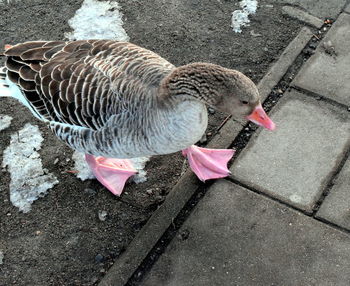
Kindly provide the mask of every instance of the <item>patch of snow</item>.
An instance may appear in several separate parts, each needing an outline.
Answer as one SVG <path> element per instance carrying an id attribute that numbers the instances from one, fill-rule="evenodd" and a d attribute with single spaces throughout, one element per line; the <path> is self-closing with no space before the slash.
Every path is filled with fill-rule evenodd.
<path id="1" fill-rule="evenodd" d="M 88 179 L 94 179 L 95 177 L 87 163 L 85 159 L 85 154 L 82 153 L 77 151 L 74 151 L 72 158 L 73 159 L 75 163 L 74 166 L 74 170 L 77 171 L 76 176 L 83 181 L 87 180 Z"/>
<path id="2" fill-rule="evenodd" d="M 0 131 L 2 131 L 8 128 L 10 125 L 13 118 L 9 116 L 5 115 L 1 115 L 0 113 Z"/>
<path id="3" fill-rule="evenodd" d="M 147 176 L 146 178 L 147 173 L 144 169 L 146 164 L 150 159 L 150 157 L 142 157 L 138 158 L 134 158 L 129 160 L 131 161 L 133 166 L 138 172 L 137 174 L 132 177 L 133 181 L 138 184 L 143 182 L 147 181 Z"/>
<path id="4" fill-rule="evenodd" d="M 243 10 L 235 10 L 232 14 L 231 22 L 231 26 L 236 33 L 240 33 L 242 32 L 241 27 L 244 26 L 249 26 L 250 21 L 248 17 L 251 14 L 255 14 L 257 9 L 257 4 L 258 6 L 257 0 L 244 0 L 240 1 L 240 6 Z"/>
<path id="5" fill-rule="evenodd" d="M 94 179 L 95 177 L 88 165 L 85 159 L 85 155 L 81 152 L 75 151 L 73 154 L 72 158 L 75 162 L 74 166 L 74 170 L 76 170 L 77 171 L 76 176 L 83 181 L 87 180 L 88 179 Z M 149 160 L 151 158 L 147 157 L 142 157 L 138 158 L 128 159 L 131 161 L 132 165 L 138 172 L 137 174 L 132 177 L 133 181 L 138 184 L 147 181 L 147 177 L 146 176 L 147 172 L 144 169 L 146 164 Z"/>
<path id="6" fill-rule="evenodd" d="M 31 208 L 31 204 L 40 197 L 43 197 L 47 192 L 47 190 L 52 188 L 58 182 L 57 178 L 46 170 L 42 168 L 42 164 L 39 153 L 37 151 L 41 149 L 41 144 L 44 139 L 41 135 L 39 128 L 28 123 L 22 129 L 11 136 L 10 145 L 3 151 L 3 161 L 2 166 L 7 168 L 10 173 L 11 179 L 9 189 L 10 187 L 10 199 L 13 205 L 19 208 L 19 210 L 25 213 L 29 212 Z"/>
<path id="7" fill-rule="evenodd" d="M 74 31 L 64 34 L 70 40 L 95 39 L 112 39 L 122 41 L 129 41 L 129 37 L 123 27 L 122 14 L 119 10 L 120 8 L 119 3 L 112 1 L 85 0 L 80 8 L 76 12 L 75 16 L 68 21 L 69 24 Z"/>

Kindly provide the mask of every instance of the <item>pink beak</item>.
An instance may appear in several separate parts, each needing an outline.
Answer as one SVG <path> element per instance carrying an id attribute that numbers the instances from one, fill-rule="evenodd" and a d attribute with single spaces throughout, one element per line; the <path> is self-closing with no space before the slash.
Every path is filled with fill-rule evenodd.
<path id="1" fill-rule="evenodd" d="M 275 123 L 268 117 L 263 108 L 261 104 L 259 104 L 247 118 L 249 120 L 256 124 L 264 127 L 268 129 L 269 130 L 274 130 L 276 127 Z"/>

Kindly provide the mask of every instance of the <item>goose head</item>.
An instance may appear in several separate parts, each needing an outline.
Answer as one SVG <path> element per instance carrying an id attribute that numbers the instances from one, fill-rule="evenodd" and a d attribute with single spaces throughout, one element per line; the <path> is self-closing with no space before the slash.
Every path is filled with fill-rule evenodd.
<path id="1" fill-rule="evenodd" d="M 194 63 L 188 65 L 182 66 L 175 69 L 164 81 L 163 86 L 170 95 L 175 95 L 178 97 L 184 97 L 188 100 L 198 100 L 203 102 L 217 110 L 232 115 L 236 120 L 247 119 L 270 130 L 275 130 L 275 124 L 267 115 L 262 107 L 258 90 L 255 84 L 249 78 L 239 71 L 228 69 L 217 65 L 206 63 Z"/>

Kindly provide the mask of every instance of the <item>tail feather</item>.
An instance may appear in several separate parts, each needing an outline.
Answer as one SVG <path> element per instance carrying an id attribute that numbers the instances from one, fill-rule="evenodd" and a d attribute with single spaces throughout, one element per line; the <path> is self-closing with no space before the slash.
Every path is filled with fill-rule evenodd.
<path id="1" fill-rule="evenodd" d="M 7 71 L 6 67 L 1 67 L 0 70 L 0 97 L 11 97 L 15 98 L 19 101 L 31 111 L 34 116 L 40 120 L 46 121 L 44 120 L 46 119 L 42 117 L 28 101 L 19 87 L 14 83 L 9 80 L 7 76 Z"/>
<path id="2" fill-rule="evenodd" d="M 9 84 L 6 80 L 6 67 L 1 67 L 0 70 L 0 97 L 12 97 L 11 92 Z"/>

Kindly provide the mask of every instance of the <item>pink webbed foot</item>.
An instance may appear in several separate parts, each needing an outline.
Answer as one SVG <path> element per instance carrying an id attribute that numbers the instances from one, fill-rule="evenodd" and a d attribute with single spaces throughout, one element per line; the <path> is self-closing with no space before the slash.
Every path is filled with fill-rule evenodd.
<path id="1" fill-rule="evenodd" d="M 88 164 L 98 181 L 103 185 L 110 191 L 115 195 L 120 196 L 123 190 L 125 184 L 128 178 L 133 175 L 137 173 L 129 160 L 123 160 L 108 158 L 101 157 L 97 157 L 87 154 L 86 153 L 85 158 Z"/>
<path id="2" fill-rule="evenodd" d="M 209 149 L 198 147 L 194 145 L 186 149 L 182 150 L 183 155 L 187 157 L 191 168 L 201 181 L 204 181 L 210 179 L 222 178 L 228 176 L 230 172 L 227 167 L 227 164 L 234 154 L 235 150 L 229 149 Z"/>

